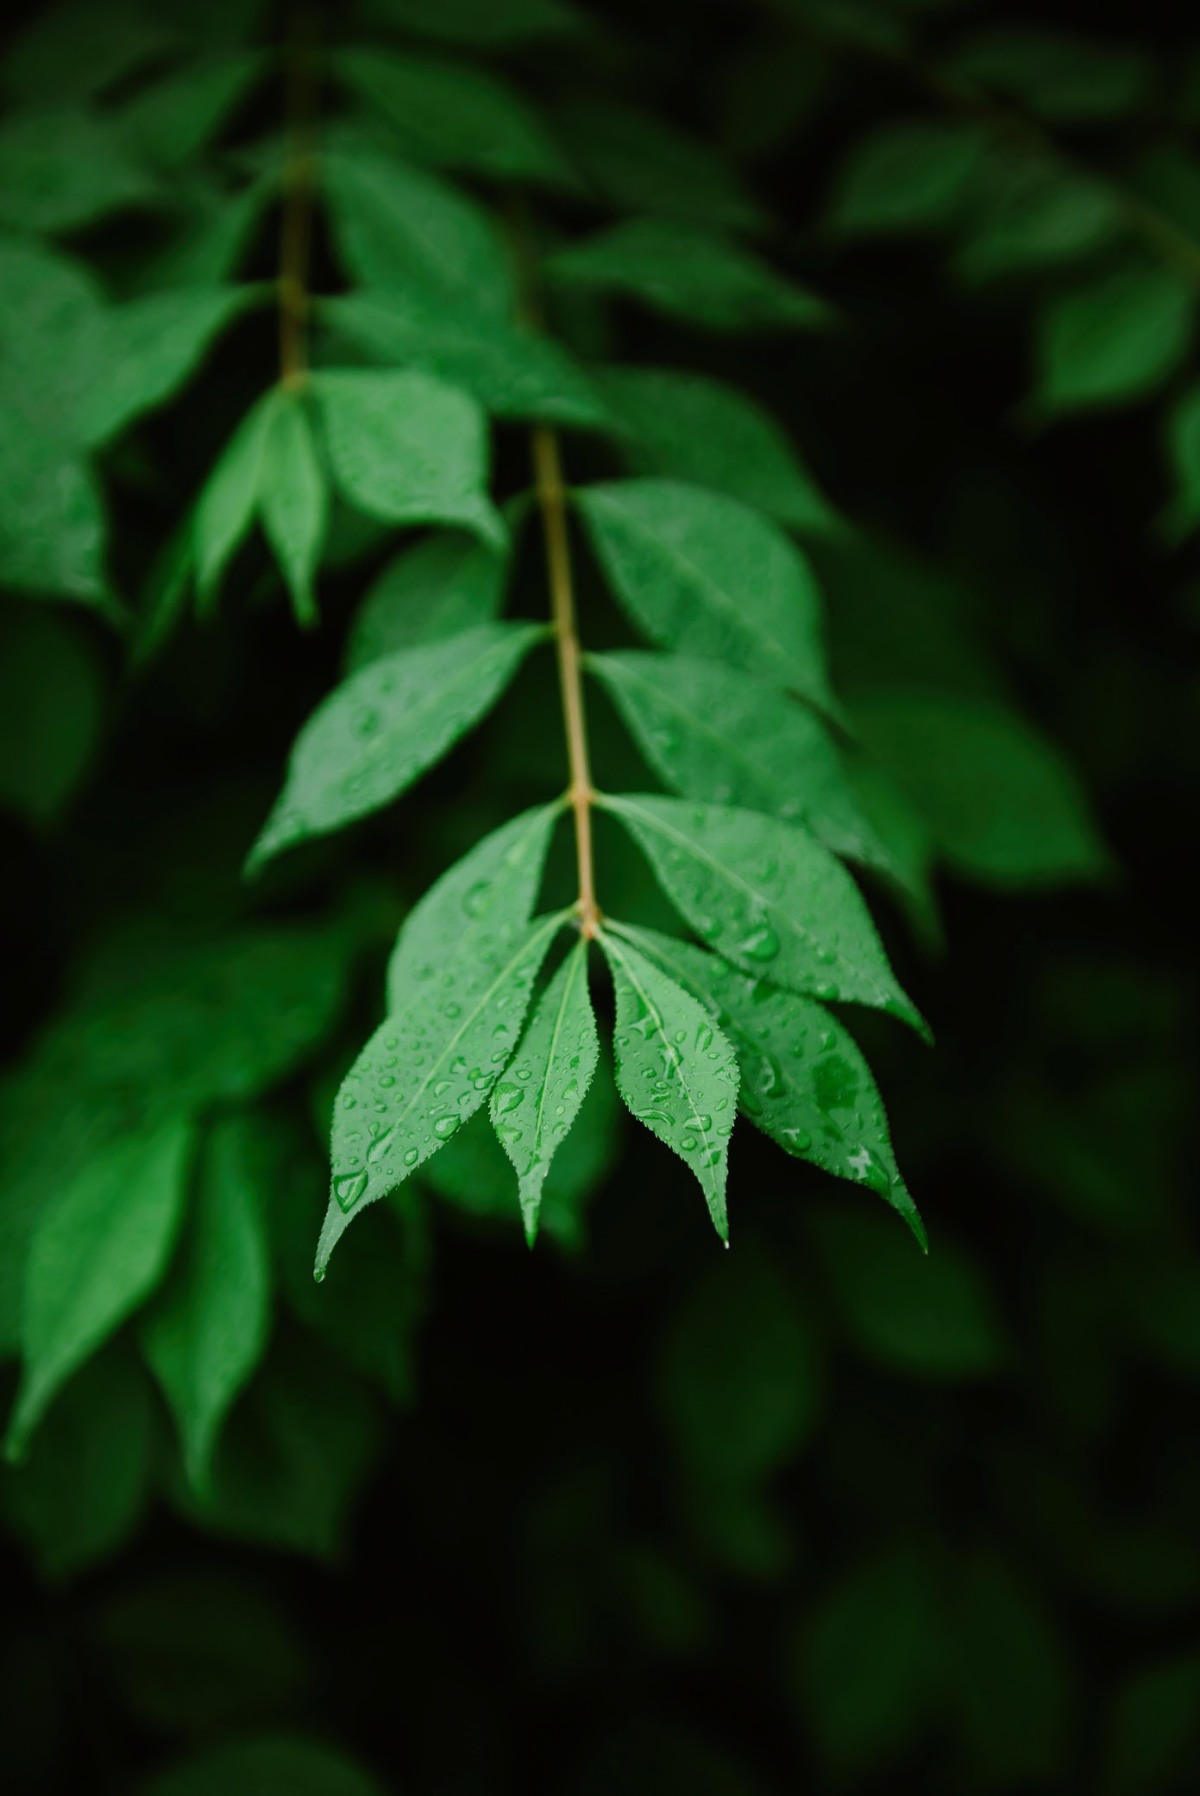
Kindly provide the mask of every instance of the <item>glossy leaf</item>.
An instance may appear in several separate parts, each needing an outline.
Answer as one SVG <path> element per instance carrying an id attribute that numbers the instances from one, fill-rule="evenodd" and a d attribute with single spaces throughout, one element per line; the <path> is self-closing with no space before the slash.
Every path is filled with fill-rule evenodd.
<path id="1" fill-rule="evenodd" d="M 498 418 L 539 419 L 569 427 L 592 429 L 611 427 L 611 417 L 601 397 L 584 372 L 560 346 L 528 329 L 506 323 L 485 312 L 440 304 L 413 292 L 372 292 L 324 301 L 320 312 L 324 321 L 366 354 L 385 362 L 416 367 L 473 395 L 486 410 Z"/>
<path id="2" fill-rule="evenodd" d="M 341 262 L 354 281 L 365 286 L 405 292 L 416 288 L 431 299 L 508 320 L 516 310 L 513 277 L 502 243 L 486 215 L 455 188 L 395 158 L 356 145 L 329 149 L 321 157 L 321 179 L 330 204 L 335 242 Z"/>
<path id="3" fill-rule="evenodd" d="M 571 185 L 571 172 L 556 144 L 534 110 L 500 78 L 473 65 L 426 55 L 395 55 L 375 49 L 346 49 L 337 54 L 334 67 L 341 81 L 376 108 L 396 134 L 406 154 L 438 166 L 508 182 L 528 182 L 553 186 Z"/>
<path id="4" fill-rule="evenodd" d="M 193 1138 L 192 1124 L 177 1119 L 154 1131 L 119 1141 L 84 1167 L 42 1214 L 32 1238 L 26 1270 L 22 1327 L 23 1375 L 7 1438 L 7 1453 L 18 1456 L 59 1388 L 154 1290 L 164 1273 L 180 1225 Z"/>
<path id="5" fill-rule="evenodd" d="M 874 1191 L 898 1211 L 924 1249 L 927 1240 L 916 1207 L 898 1171 L 880 1094 L 857 1045 L 833 1015 L 817 1004 L 744 975 L 717 956 L 678 939 L 622 926 L 622 932 L 717 1017 L 736 1050 L 740 1071 L 739 1106 L 751 1122 L 786 1152 Z"/>
<path id="6" fill-rule="evenodd" d="M 332 1138 L 332 1197 L 317 1253 L 317 1275 L 322 1276 L 335 1244 L 356 1214 L 404 1181 L 483 1105 L 514 1050 L 539 969 L 565 916 L 552 916 L 515 926 L 497 917 L 495 931 L 475 932 L 469 949 L 428 968 L 409 988 L 406 1002 L 378 1028 L 348 1073 L 336 1103 Z"/>
<path id="7" fill-rule="evenodd" d="M 601 234 L 553 253 L 546 262 L 547 276 L 561 285 L 630 298 L 653 310 L 715 330 L 787 330 L 822 325 L 830 318 L 827 306 L 809 290 L 778 275 L 765 262 L 720 235 L 697 227 L 646 219 L 620 224 Z"/>
<path id="8" fill-rule="evenodd" d="M 789 527 L 822 534 L 840 527 L 837 516 L 797 457 L 783 429 L 770 414 L 737 389 L 692 373 L 630 366 L 604 369 L 601 386 L 603 396 L 627 431 L 623 446 L 636 472 L 682 481 L 728 494 Z"/>
<path id="9" fill-rule="evenodd" d="M 599 1042 L 588 990 L 587 943 L 582 938 L 560 967 L 538 1003 L 514 1055 L 492 1092 L 490 1106 L 493 1125 L 518 1177 L 520 1206 L 531 1245 L 536 1234 L 543 1186 L 556 1150 L 573 1126 L 592 1079 L 599 1054 Z"/>
<path id="10" fill-rule="evenodd" d="M 269 1271 L 265 1213 L 266 1199 L 255 1163 L 255 1145 L 249 1123 L 236 1116 L 215 1122 L 203 1145 L 194 1205 L 178 1265 L 143 1320 L 140 1332 L 144 1352 L 164 1391 L 176 1421 L 189 1479 L 198 1490 L 207 1486 L 218 1431 L 230 1405 L 252 1373 L 265 1347 L 269 1318 Z"/>
<path id="11" fill-rule="evenodd" d="M 837 753 L 823 724 L 809 711 L 762 682 L 726 669 L 717 662 L 632 650 L 587 657 L 586 667 L 604 683 L 654 771 L 684 797 L 758 810 L 805 825 L 832 851 L 894 874 L 893 859 L 860 809 Z"/>
<path id="12" fill-rule="evenodd" d="M 1194 295 L 1186 280 L 1165 268 L 1149 267 L 1124 269 L 1067 293 L 1050 304 L 1041 317 L 1038 334 L 1039 382 L 1034 402 L 1040 411 L 1051 413 L 1121 403 L 1138 398 L 1158 387 L 1184 357 L 1191 339 L 1194 320 Z"/>
<path id="13" fill-rule="evenodd" d="M 738 1072 L 734 1049 L 708 1011 L 626 939 L 607 932 L 600 938 L 613 973 L 616 1001 L 614 1048 L 617 1087 L 629 1110 L 690 1167 L 700 1183 L 714 1224 L 722 1240 L 729 1241 L 726 1206 L 727 1146 L 736 1116 Z"/>
<path id="14" fill-rule="evenodd" d="M 913 120 L 886 125 L 858 144 L 842 169 L 826 215 L 828 226 L 843 236 L 883 234 L 936 227 L 957 213 L 970 189 L 986 144 L 977 127 L 937 121 Z"/>
<path id="15" fill-rule="evenodd" d="M 616 595 L 637 627 L 663 646 L 742 669 L 791 688 L 820 705 L 832 706 L 821 636 L 819 592 L 805 558 L 780 530 L 735 500 L 675 482 L 646 480 L 604 483 L 583 488 L 575 495 L 597 554 Z"/>
<path id="16" fill-rule="evenodd" d="M 246 864 L 251 872 L 285 847 L 344 826 L 395 799 L 477 722 L 495 702 L 530 649 L 544 634 L 542 626 L 492 623 L 424 647 L 397 652 L 367 665 L 334 690 L 318 707 L 295 740 L 283 791 Z"/>
<path id="17" fill-rule="evenodd" d="M 351 673 L 392 653 L 440 641 L 494 620 L 500 611 L 509 568 L 508 555 L 465 534 L 444 532 L 433 534 L 393 558 L 368 590 L 353 620 L 346 651 L 346 672 Z"/>
<path id="18" fill-rule="evenodd" d="M 305 625 L 316 621 L 315 576 L 327 525 L 328 493 L 307 409 L 301 396 L 283 391 L 272 413 L 261 465 L 261 506 L 263 527 L 287 582 L 297 620 Z"/>
<path id="19" fill-rule="evenodd" d="M 842 866 L 804 830 L 748 811 L 653 796 L 606 796 L 600 801 L 626 825 L 647 855 L 664 890 L 698 934 L 728 960 L 745 971 L 825 1001 L 857 1002 L 880 1008 L 923 1030 L 920 1016 L 895 981 L 860 894 Z"/>
<path id="20" fill-rule="evenodd" d="M 154 185 L 122 146 L 106 120 L 79 107 L 59 107 L 19 112 L 0 125 L 0 223 L 22 230 L 55 234 L 93 224 L 127 207 L 146 203 L 155 193 Z"/>
<path id="21" fill-rule="evenodd" d="M 365 514 L 391 524 L 442 523 L 461 526 L 500 546 L 506 538 L 503 523 L 487 496 L 488 446 L 485 416 L 470 396 L 421 372 L 323 371 L 311 378 L 333 474 L 344 496 Z"/>

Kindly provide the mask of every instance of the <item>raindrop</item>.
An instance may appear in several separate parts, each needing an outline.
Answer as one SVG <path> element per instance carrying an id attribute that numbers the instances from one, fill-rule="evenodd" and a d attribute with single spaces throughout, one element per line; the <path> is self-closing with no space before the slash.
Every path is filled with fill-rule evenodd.
<path id="1" fill-rule="evenodd" d="M 367 1189 L 368 1175 L 364 1170 L 357 1173 L 342 1176 L 335 1180 L 333 1188 L 336 1200 L 343 1211 L 348 1211 L 357 1203 Z"/>

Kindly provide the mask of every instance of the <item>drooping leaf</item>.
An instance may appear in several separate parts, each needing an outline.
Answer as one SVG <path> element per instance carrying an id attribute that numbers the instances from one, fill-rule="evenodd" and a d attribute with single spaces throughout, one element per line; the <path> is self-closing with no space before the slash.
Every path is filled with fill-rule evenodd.
<path id="1" fill-rule="evenodd" d="M 470 64 L 427 55 L 395 55 L 375 49 L 344 48 L 336 55 L 334 67 L 343 84 L 377 108 L 397 136 L 405 154 L 439 167 L 487 176 L 505 182 L 526 182 L 557 187 L 572 184 L 571 172 L 556 143 L 535 111 L 512 87 L 495 75 Z"/>
<path id="2" fill-rule="evenodd" d="M 387 1001 L 389 1014 L 403 1009 L 414 991 L 428 979 L 438 963 L 454 957 L 482 959 L 484 943 L 497 934 L 512 935 L 529 921 L 539 890 L 551 834 L 563 807 L 557 803 L 529 809 L 488 834 L 441 876 L 414 907 L 400 931 L 387 969 Z"/>
<path id="3" fill-rule="evenodd" d="M 690 1167 L 698 1179 L 719 1236 L 728 1241 L 726 1204 L 727 1146 L 736 1116 L 738 1072 L 734 1049 L 708 1011 L 625 938 L 606 933 L 600 939 L 613 972 L 616 1000 L 614 1050 L 618 1090 L 631 1112 Z"/>
<path id="4" fill-rule="evenodd" d="M 805 558 L 778 528 L 733 499 L 671 481 L 644 480 L 603 483 L 581 488 L 575 495 L 594 547 L 617 596 L 637 626 L 661 645 L 711 661 L 724 662 L 793 689 L 818 704 L 832 709 L 821 637 L 819 592 Z"/>
<path id="5" fill-rule="evenodd" d="M 494 620 L 500 611 L 509 567 L 509 555 L 462 533 L 440 532 L 401 552 L 386 565 L 363 599 L 352 624 L 346 651 L 346 672 L 353 673 L 388 654 L 446 639 Z"/>
<path id="6" fill-rule="evenodd" d="M 1167 268 L 1146 266 L 1104 275 L 1055 299 L 1040 316 L 1038 335 L 1039 380 L 1034 403 L 1044 413 L 1055 414 L 1070 410 L 1123 403 L 1140 397 L 1158 387 L 1186 355 L 1194 324 L 1195 296 L 1187 281 Z"/>
<path id="7" fill-rule="evenodd" d="M 460 526 L 499 546 L 505 541 L 504 525 L 487 496 L 488 446 L 485 415 L 467 394 L 423 373 L 355 370 L 323 371 L 311 378 L 310 387 L 317 401 L 334 477 L 347 500 L 368 515 L 392 524 L 441 523 Z"/>
<path id="8" fill-rule="evenodd" d="M 753 809 L 805 824 L 831 851 L 893 873 L 892 857 L 860 810 L 838 755 L 823 724 L 812 713 L 759 680 L 730 671 L 717 662 L 634 650 L 588 656 L 585 667 L 602 680 L 653 768 L 669 786 L 686 797 Z"/>
<path id="9" fill-rule="evenodd" d="M 863 1055 L 836 1018 L 817 1004 L 745 976 L 716 956 L 687 943 L 649 931 L 622 929 L 623 933 L 716 1016 L 737 1051 L 740 1072 L 739 1105 L 746 1117 L 788 1153 L 877 1192 L 899 1212 L 924 1248 L 926 1233 L 897 1167 L 881 1099 Z"/>
<path id="10" fill-rule="evenodd" d="M 287 582 L 297 620 L 303 625 L 314 623 L 317 615 L 314 582 L 327 524 L 328 494 L 311 423 L 302 395 L 284 390 L 273 410 L 260 466 L 262 525 Z"/>
<path id="11" fill-rule="evenodd" d="M 841 171 L 825 218 L 831 229 L 844 236 L 880 234 L 935 228 L 955 216 L 970 191 L 987 142 L 977 126 L 942 121 L 906 120 L 881 127 L 857 145 Z"/>
<path id="12" fill-rule="evenodd" d="M 530 330 L 501 321 L 492 314 L 433 301 L 417 292 L 353 294 L 323 302 L 321 318 L 366 354 L 381 361 L 416 367 L 473 395 L 486 410 L 498 418 L 537 419 L 567 427 L 590 429 L 611 427 L 611 416 L 593 383 L 560 346 Z"/>
<path id="13" fill-rule="evenodd" d="M 689 372 L 630 366 L 603 370 L 601 393 L 628 432 L 623 446 L 637 472 L 677 480 L 727 493 L 789 527 L 822 534 L 840 527 L 835 513 L 799 461 L 782 427 L 740 390 Z"/>
<path id="14" fill-rule="evenodd" d="M 653 215 L 719 229 L 760 229 L 765 215 L 724 160 L 707 145 L 650 113 L 629 105 L 575 96 L 560 108 L 559 131 L 568 152 L 597 194 L 620 213 Z"/>
<path id="15" fill-rule="evenodd" d="M 954 75 L 1013 98 L 1039 116 L 1064 125 L 1121 116 L 1135 109 L 1149 94 L 1153 73 L 1146 57 L 1131 46 L 1103 42 L 1092 36 L 1021 24 L 1007 24 L 980 31 L 955 50 L 948 64 Z"/>
<path id="16" fill-rule="evenodd" d="M 807 289 L 784 278 L 753 254 L 718 234 L 697 227 L 647 219 L 628 222 L 554 253 L 545 263 L 548 277 L 564 286 L 621 295 L 657 311 L 715 330 L 781 330 L 814 327 L 828 322 L 829 307 Z"/>
<path id="17" fill-rule="evenodd" d="M 57 248 L 14 236 L 0 238 L 0 282 L 7 302 L 0 316 L 0 384 L 6 396 L 21 395 L 33 420 L 45 428 L 44 408 L 57 390 L 59 362 L 79 336 L 93 329 L 107 307 L 104 289 L 86 266 Z"/>
<path id="18" fill-rule="evenodd" d="M 339 1750 L 301 1735 L 278 1734 L 210 1748 L 173 1769 L 160 1773 L 144 1786 L 144 1796 L 385 1796 L 384 1787 L 371 1773 Z"/>
<path id="19" fill-rule="evenodd" d="M 974 282 L 1072 262 L 1097 249 L 1117 235 L 1121 227 L 1120 210 L 1111 192 L 1102 182 L 1055 163 L 1020 159 L 1007 155 L 990 163 L 977 200 L 959 226 L 959 243 L 952 263 L 963 280 Z"/>
<path id="20" fill-rule="evenodd" d="M 581 939 L 562 964 L 540 1000 L 502 1079 L 493 1088 L 490 1105 L 493 1124 L 519 1179 L 519 1199 L 528 1239 L 532 1242 L 536 1233 L 542 1190 L 553 1156 L 575 1121 L 595 1071 L 599 1053 L 599 1042 L 587 985 L 587 942 Z"/>
<path id="21" fill-rule="evenodd" d="M 144 204 L 155 195 L 154 183 L 125 150 L 108 120 L 75 105 L 19 112 L 0 125 L 0 223 L 23 230 L 52 234 L 80 229 L 127 207 Z"/>
<path id="22" fill-rule="evenodd" d="M 1106 869 L 1107 855 L 1074 776 L 1053 745 L 1016 714 L 989 701 L 897 691 L 866 697 L 855 711 L 856 724 L 878 763 L 910 803 L 949 865 L 969 876 L 999 885 L 1032 885 L 1098 877 Z"/>
<path id="23" fill-rule="evenodd" d="M 486 215 L 468 199 L 442 181 L 397 159 L 356 145 L 329 149 L 322 154 L 321 179 L 330 204 L 336 247 L 347 274 L 366 287 L 406 292 L 416 287 L 431 300 L 506 319 L 516 313 L 513 275 L 502 243 Z"/>
<path id="24" fill-rule="evenodd" d="M 13 405 L 0 405 L 0 583 L 20 591 L 56 598 L 75 599 L 104 608 L 110 601 L 104 567 L 107 525 L 99 484 L 79 453 L 37 430 Z"/>
<path id="25" fill-rule="evenodd" d="M 151 293 L 112 308 L 95 319 L 78 344 L 78 396 L 74 410 L 80 440 L 89 447 L 101 446 L 140 415 L 169 399 L 194 373 L 213 340 L 256 299 L 254 290 L 248 288 L 198 287 Z"/>
<path id="26" fill-rule="evenodd" d="M 178 1231 L 193 1140 L 192 1124 L 177 1119 L 153 1131 L 118 1142 L 84 1167 L 42 1213 L 33 1235 L 26 1269 L 22 1326 L 23 1376 L 6 1442 L 8 1454 L 19 1456 L 58 1389 L 153 1291 L 163 1275 Z"/>
<path id="27" fill-rule="evenodd" d="M 181 70 L 174 70 L 141 89 L 119 111 L 117 123 L 120 137 L 138 159 L 156 170 L 170 172 L 188 167 L 259 80 L 267 64 L 261 52 L 243 50 L 191 61 Z"/>
<path id="28" fill-rule="evenodd" d="M 493 705 L 532 646 L 546 634 L 540 625 L 491 623 L 424 647 L 400 651 L 367 665 L 336 688 L 313 713 L 294 743 L 283 791 L 251 853 L 246 868 L 252 872 L 286 846 L 338 828 L 389 803 L 444 754 Z"/>
<path id="29" fill-rule="evenodd" d="M 265 459 L 278 395 L 270 391 L 250 409 L 223 450 L 200 494 L 194 514 L 193 539 L 197 578 L 202 603 L 209 604 L 234 553 L 251 528 L 261 491 Z"/>
<path id="30" fill-rule="evenodd" d="M 825 1001 L 858 1002 L 880 1008 L 923 1030 L 919 1014 L 896 982 L 857 888 L 840 864 L 804 830 L 749 811 L 654 796 L 605 796 L 600 802 L 627 826 L 648 856 L 664 890 L 698 934 L 728 960 L 745 971 Z"/>
<path id="31" fill-rule="evenodd" d="M 332 1197 L 317 1253 L 317 1274 L 322 1277 L 336 1242 L 355 1215 L 401 1183 L 483 1105 L 515 1047 L 537 974 L 554 937 L 566 920 L 564 913 L 513 928 L 497 917 L 495 931 L 474 931 L 467 950 L 426 969 L 423 978 L 410 984 L 404 1008 L 387 1017 L 355 1061 L 337 1099 L 332 1136 Z"/>
<path id="32" fill-rule="evenodd" d="M 265 1347 L 269 1315 L 269 1274 L 264 1191 L 257 1176 L 252 1126 L 244 1117 L 233 1116 L 214 1123 L 203 1144 L 194 1204 L 179 1263 L 142 1320 L 140 1335 L 144 1352 L 165 1393 L 179 1431 L 187 1474 L 197 1489 L 206 1487 L 217 1435 L 228 1408 L 253 1371 Z"/>

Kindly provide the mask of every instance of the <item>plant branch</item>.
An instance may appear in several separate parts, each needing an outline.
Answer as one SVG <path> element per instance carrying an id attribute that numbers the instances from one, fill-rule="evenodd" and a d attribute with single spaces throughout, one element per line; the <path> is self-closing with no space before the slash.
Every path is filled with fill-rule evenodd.
<path id="1" fill-rule="evenodd" d="M 592 837 L 592 812 L 595 795 L 591 780 L 581 670 L 581 652 L 576 623 L 573 582 L 561 461 L 557 436 L 551 428 L 535 427 L 531 439 L 536 494 L 542 520 L 570 775 L 568 798 L 574 818 L 579 887 L 577 910 L 583 939 L 596 938 L 601 916 L 596 902 Z"/>
<path id="2" fill-rule="evenodd" d="M 311 253 L 317 96 L 317 34 L 315 10 L 303 5 L 297 13 L 286 62 L 285 120 L 287 145 L 280 235 L 279 316 L 280 381 L 286 388 L 302 385 L 308 373 L 309 272 Z"/>

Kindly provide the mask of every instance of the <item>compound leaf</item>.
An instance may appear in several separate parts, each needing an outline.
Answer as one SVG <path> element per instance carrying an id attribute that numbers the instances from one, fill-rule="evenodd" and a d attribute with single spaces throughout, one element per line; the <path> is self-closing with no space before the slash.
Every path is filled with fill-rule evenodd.
<path id="1" fill-rule="evenodd" d="M 231 1403 L 252 1373 L 265 1347 L 269 1320 L 269 1268 L 266 1217 L 267 1194 L 261 1187 L 252 1128 L 245 1118 L 236 1116 L 215 1122 L 203 1143 L 196 1194 L 181 1260 L 143 1320 L 140 1333 L 143 1350 L 164 1391 L 178 1427 L 188 1476 L 196 1490 L 207 1486 L 218 1430 Z"/>
<path id="2" fill-rule="evenodd" d="M 882 1102 L 868 1066 L 850 1036 L 826 1009 L 793 993 L 765 986 L 694 945 L 649 931 L 622 929 L 622 933 L 716 1015 L 736 1049 L 740 1071 L 739 1106 L 752 1123 L 790 1154 L 877 1192 L 899 1212 L 923 1247 L 927 1244 L 919 1215 L 897 1168 Z"/>
<path id="3" fill-rule="evenodd" d="M 603 483 L 580 489 L 575 495 L 594 547 L 617 596 L 637 627 L 662 645 L 708 660 L 724 662 L 791 688 L 825 708 L 833 708 L 821 639 L 819 593 L 805 558 L 778 528 L 735 500 L 673 481 L 644 480 Z"/>
<path id="4" fill-rule="evenodd" d="M 493 1126 L 518 1176 L 520 1204 L 530 1245 L 536 1235 L 542 1188 L 556 1150 L 573 1125 L 594 1074 L 599 1054 L 599 1042 L 587 982 L 587 942 L 581 938 L 557 971 L 538 1004 L 503 1077 L 493 1088 L 490 1107 Z"/>
<path id="5" fill-rule="evenodd" d="M 89 1161 L 44 1210 L 32 1236 L 26 1269 L 22 1326 L 23 1376 L 7 1438 L 7 1452 L 18 1457 L 58 1389 L 153 1291 L 164 1273 L 181 1221 L 194 1132 L 190 1121 L 176 1118 L 154 1130 L 120 1139 Z"/>
<path id="6" fill-rule="evenodd" d="M 424 647 L 399 652 L 369 664 L 340 685 L 318 707 L 295 740 L 283 791 L 249 858 L 246 871 L 253 871 L 287 845 L 329 832 L 375 810 L 398 796 L 478 721 L 500 695 L 528 651 L 546 633 L 541 625 L 491 623 Z"/>
<path id="7" fill-rule="evenodd" d="M 916 1010 L 896 982 L 857 887 L 835 858 L 804 830 L 749 811 L 652 796 L 605 796 L 601 802 L 626 825 L 645 851 L 665 892 L 700 936 L 741 970 L 823 1000 L 857 1002 L 880 1008 L 920 1029 L 924 1027 Z"/>
<path id="8" fill-rule="evenodd" d="M 332 1135 L 332 1197 L 318 1247 L 317 1276 L 322 1276 L 337 1241 L 355 1214 L 402 1183 L 482 1106 L 514 1050 L 537 974 L 554 937 L 565 921 L 565 913 L 513 926 L 507 918 L 496 917 L 494 930 L 476 930 L 449 959 L 443 957 L 406 985 L 406 1003 L 382 1023 L 351 1067 L 336 1102 Z"/>
<path id="9" fill-rule="evenodd" d="M 687 372 L 631 366 L 603 370 L 600 391 L 619 421 L 628 428 L 623 446 L 637 473 L 664 477 L 723 492 L 802 532 L 825 533 L 838 528 L 838 518 L 796 456 L 782 425 L 746 395 L 726 384 Z"/>
<path id="10" fill-rule="evenodd" d="M 367 515 L 395 525 L 435 522 L 461 526 L 500 546 L 505 540 L 505 527 L 487 496 L 488 450 L 486 419 L 475 401 L 468 394 L 420 372 L 348 370 L 320 372 L 309 383 L 317 400 L 334 477 L 346 498 Z"/>
<path id="11" fill-rule="evenodd" d="M 415 546 L 406 547 L 386 565 L 365 596 L 352 623 L 346 651 L 346 671 L 351 674 L 371 662 L 398 651 L 445 639 L 494 620 L 500 611 L 509 567 L 509 554 L 458 532 L 433 533 Z"/>
<path id="12" fill-rule="evenodd" d="M 613 973 L 616 998 L 614 1049 L 617 1086 L 629 1110 L 693 1170 L 701 1186 L 714 1224 L 722 1240 L 729 1240 L 726 1209 L 727 1145 L 736 1115 L 738 1072 L 734 1049 L 708 1010 L 626 940 L 606 933 L 600 938 Z"/>

